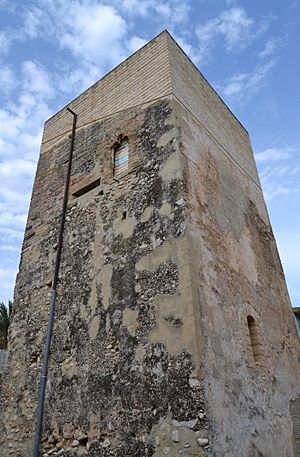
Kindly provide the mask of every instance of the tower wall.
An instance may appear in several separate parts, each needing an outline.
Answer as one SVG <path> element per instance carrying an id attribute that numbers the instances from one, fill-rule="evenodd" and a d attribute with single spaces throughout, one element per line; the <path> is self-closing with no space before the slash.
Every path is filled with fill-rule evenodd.
<path id="1" fill-rule="evenodd" d="M 164 32 L 72 102 L 70 106 L 78 115 L 73 161 L 45 407 L 43 453 L 47 455 L 132 456 L 174 456 L 293 457 L 293 423 L 289 409 L 299 394 L 296 353 L 299 345 L 282 271 L 261 190 L 248 134 L 168 34 Z M 15 292 L 15 314 L 11 328 L 9 365 L 2 391 L 0 423 L 2 431 L 0 456 L 29 457 L 32 448 L 36 405 L 62 201 L 72 119 L 64 109 L 46 122 Z M 113 147 L 121 135 L 128 137 L 129 151 L 128 171 L 117 180 L 113 173 Z"/>
<path id="2" fill-rule="evenodd" d="M 193 249 L 193 273 L 198 282 L 197 286 L 202 346 L 201 371 L 213 443 L 213 455 L 248 456 L 294 456 L 295 423 L 291 420 L 291 401 L 299 396 L 299 342 L 292 320 L 292 312 L 280 260 L 266 210 L 262 192 L 258 185 L 220 145 L 219 141 L 209 134 L 204 126 L 184 107 L 177 105 L 181 136 L 182 152 L 185 158 L 184 174 L 186 178 L 188 199 L 188 231 Z M 232 143 L 236 139 L 232 131 Z"/>
<path id="3" fill-rule="evenodd" d="M 175 454 L 189 446 L 190 455 L 206 455 L 208 450 L 202 450 L 197 439 L 206 441 L 208 432 L 203 393 L 198 371 L 200 353 L 194 319 L 195 301 L 190 264 L 189 240 L 186 231 L 186 194 L 181 156 L 172 99 L 164 99 L 141 108 L 129 109 L 107 119 L 90 124 L 77 130 L 66 224 L 55 323 L 53 334 L 45 410 L 43 452 L 59 452 L 63 449 L 66 455 L 100 455 L 134 456 Z M 15 297 L 15 314 L 11 336 L 11 380 L 4 390 L 5 405 L 2 425 L 6 432 L 2 447 L 4 455 L 11 450 L 19 456 L 28 456 L 32 447 L 36 402 L 55 255 L 69 138 L 67 137 L 41 153 L 34 189 Z M 129 138 L 129 172 L 117 181 L 113 178 L 112 146 L 121 132 Z M 100 185 L 77 197 L 78 190 L 100 177 Z M 15 439 L 14 428 L 19 430 L 20 439 Z"/>

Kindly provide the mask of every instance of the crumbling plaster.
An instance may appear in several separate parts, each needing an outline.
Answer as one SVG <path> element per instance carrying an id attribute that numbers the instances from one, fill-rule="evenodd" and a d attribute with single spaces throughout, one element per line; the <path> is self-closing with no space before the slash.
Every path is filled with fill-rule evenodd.
<path id="1" fill-rule="evenodd" d="M 298 359 L 299 344 L 282 269 L 259 182 L 248 134 L 168 34 L 164 33 L 72 102 L 71 106 L 78 114 L 71 182 L 46 397 L 43 448 L 44 455 L 107 457 L 184 456 L 197 457 L 295 457 L 295 406 L 300 393 Z M 10 358 L 0 402 L 1 456 L 28 457 L 31 453 L 43 346 L 46 329 L 67 159 L 70 143 L 71 118 L 63 109 L 46 123 L 25 236 L 14 298 L 15 312 L 10 334 Z M 129 138 L 129 172 L 116 181 L 113 174 L 111 148 L 121 133 Z M 255 319 L 261 355 L 259 363 L 255 360 L 246 316 Z M 78 190 L 99 179 L 100 185 L 79 197 Z"/>

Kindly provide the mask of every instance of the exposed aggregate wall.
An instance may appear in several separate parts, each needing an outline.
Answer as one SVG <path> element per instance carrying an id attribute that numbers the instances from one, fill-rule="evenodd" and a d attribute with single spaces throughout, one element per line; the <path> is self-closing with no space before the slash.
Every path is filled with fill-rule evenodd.
<path id="1" fill-rule="evenodd" d="M 196 374 L 193 301 L 185 227 L 185 190 L 176 131 L 170 102 L 162 101 L 143 110 L 126 111 L 108 120 L 90 126 L 77 132 L 75 144 L 72 183 L 91 175 L 104 177 L 99 187 L 77 199 L 71 197 L 66 218 L 64 250 L 58 294 L 57 312 L 52 344 L 44 430 L 45 439 L 44 449 L 52 455 L 129 456 L 172 455 L 179 452 L 188 456 L 205 456 L 207 452 L 207 421 L 201 384 Z M 16 294 L 15 322 L 11 336 L 12 376 L 18 380 L 18 388 L 13 382 L 3 391 L 15 399 L 4 412 L 3 425 L 7 430 L 7 438 L 2 444 L 3 452 L 25 457 L 30 454 L 43 339 L 48 308 L 49 288 L 56 244 L 61 194 L 58 189 L 63 187 L 62 165 L 70 144 L 66 140 L 61 143 L 57 156 L 50 150 L 41 155 L 29 217 L 31 236 L 25 241 Z M 111 170 L 111 148 L 117 131 L 123 131 L 129 137 L 131 161 L 135 158 L 135 168 L 119 182 L 114 181 L 104 166 Z M 20 440 L 10 439 L 17 421 Z M 49 198 L 58 200 L 55 205 L 46 205 Z M 25 327 L 21 348 L 19 335 Z M 39 199 L 44 194 L 45 202 Z"/>
<path id="2" fill-rule="evenodd" d="M 211 137 L 201 123 L 179 103 L 175 103 L 181 142 L 182 153 L 185 158 L 184 173 L 188 196 L 187 207 L 188 218 L 187 229 L 193 249 L 193 273 L 198 282 L 197 286 L 201 319 L 202 361 L 202 375 L 208 416 L 211 420 L 212 456 L 226 455 L 234 457 L 294 457 L 293 423 L 290 410 L 291 402 L 299 397 L 299 341 L 292 320 L 292 311 L 287 291 L 283 272 L 262 194 L 255 181 L 238 166 L 233 158 L 223 153 L 218 140 Z M 247 320 L 248 315 L 255 319 L 258 360 L 254 360 Z M 232 130 L 231 141 L 236 139 Z"/>
<path id="3" fill-rule="evenodd" d="M 297 453 L 293 422 L 300 392 L 297 354 L 299 344 L 282 270 L 264 201 L 247 133 L 169 35 L 165 32 L 72 102 L 71 106 L 78 114 L 73 163 L 46 398 L 43 448 L 42 455 L 123 457 L 166 456 L 295 457 Z M 15 292 L 15 314 L 11 328 L 9 366 L 1 393 L 0 414 L 0 456 L 30 457 L 32 448 L 36 405 L 61 209 L 72 117 L 63 109 L 46 123 Z M 121 133 L 129 138 L 129 172 L 118 181 L 113 178 L 112 146 Z M 250 314 L 256 321 L 259 361 L 254 360 L 247 320 Z M 74 194 L 98 178 L 101 184 L 78 198 Z"/>

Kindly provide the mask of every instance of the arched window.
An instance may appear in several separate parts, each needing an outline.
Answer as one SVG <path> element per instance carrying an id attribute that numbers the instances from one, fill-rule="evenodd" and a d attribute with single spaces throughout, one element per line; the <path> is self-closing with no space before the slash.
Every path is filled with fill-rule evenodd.
<path id="1" fill-rule="evenodd" d="M 260 339 L 259 330 L 257 324 L 255 320 L 252 316 L 248 315 L 247 318 L 248 329 L 251 343 L 251 347 L 254 360 L 257 363 L 261 363 L 263 360 L 263 356 L 262 345 Z"/>
<path id="2" fill-rule="evenodd" d="M 112 149 L 113 157 L 113 176 L 116 177 L 120 176 L 128 171 L 129 148 L 128 141 L 128 137 L 121 135 L 120 135 L 117 141 L 113 146 L 113 151 Z"/>

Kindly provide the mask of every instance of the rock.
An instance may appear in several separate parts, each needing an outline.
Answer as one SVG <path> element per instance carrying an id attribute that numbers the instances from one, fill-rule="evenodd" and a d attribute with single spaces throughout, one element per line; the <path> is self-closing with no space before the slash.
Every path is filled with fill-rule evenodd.
<path id="1" fill-rule="evenodd" d="M 51 444 L 55 443 L 56 440 L 55 439 L 52 434 L 51 436 L 50 434 L 50 437 L 48 439 L 48 443 L 52 443 Z"/>
<path id="2" fill-rule="evenodd" d="M 204 447 L 205 446 L 209 443 L 208 439 L 204 438 L 197 438 L 197 442 L 200 447 Z"/>
<path id="3" fill-rule="evenodd" d="M 74 429 L 72 425 L 67 423 L 68 424 L 64 424 L 63 429 L 63 437 L 67 439 L 73 438 L 74 433 Z"/>
<path id="4" fill-rule="evenodd" d="M 89 454 L 88 453 L 88 452 L 85 447 L 81 446 L 80 446 L 78 450 L 76 455 L 77 455 L 81 457 Z"/>
<path id="5" fill-rule="evenodd" d="M 105 438 L 105 439 L 101 444 L 102 447 L 105 448 L 109 447 L 110 445 L 110 440 L 107 438 Z"/>
<path id="6" fill-rule="evenodd" d="M 178 430 L 174 430 L 172 433 L 172 440 L 177 443 L 179 442 L 179 435 Z"/>
<path id="7" fill-rule="evenodd" d="M 177 427 L 183 427 L 192 429 L 196 426 L 198 419 L 197 417 L 196 419 L 188 421 L 180 421 L 173 420 L 173 424 Z"/>
<path id="8" fill-rule="evenodd" d="M 75 439 L 74 441 L 73 439 L 73 442 L 71 444 L 72 447 L 76 447 L 79 446 L 79 441 Z"/>
<path id="9" fill-rule="evenodd" d="M 87 435 L 82 432 L 83 431 L 77 430 L 76 430 L 74 434 L 74 439 L 79 441 L 79 442 L 87 438 Z"/>
<path id="10" fill-rule="evenodd" d="M 200 387 L 200 381 L 198 379 L 194 378 L 190 378 L 189 381 L 190 388 L 191 387 Z"/>

